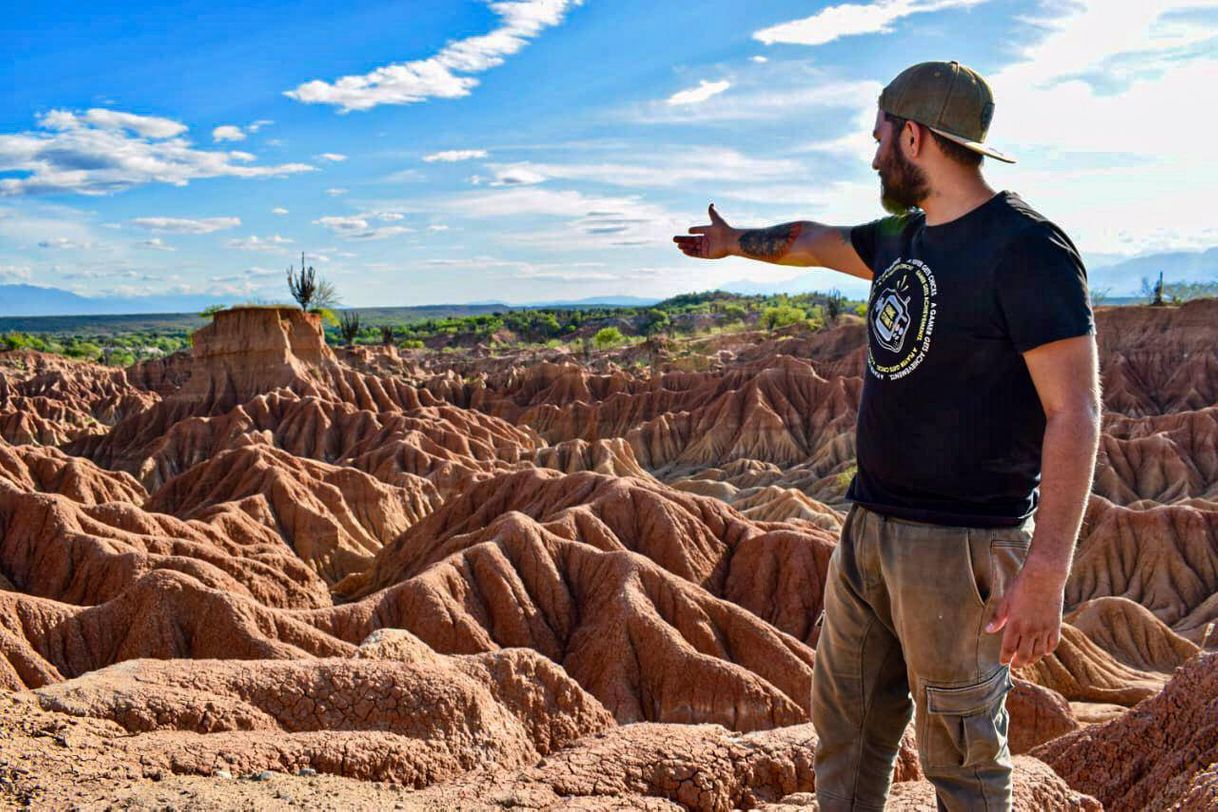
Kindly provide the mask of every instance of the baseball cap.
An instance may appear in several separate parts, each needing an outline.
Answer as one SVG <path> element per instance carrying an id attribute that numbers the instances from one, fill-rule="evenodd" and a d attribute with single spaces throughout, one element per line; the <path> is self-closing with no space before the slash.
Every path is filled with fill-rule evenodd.
<path id="1" fill-rule="evenodd" d="M 1007 163 L 1014 163 L 1016 159 L 983 143 L 993 115 L 994 105 L 992 92 L 987 82 L 978 73 L 956 61 L 919 63 L 904 70 L 884 88 L 879 98 L 879 106 L 884 112 L 925 125 L 934 132 L 971 150 Z"/>

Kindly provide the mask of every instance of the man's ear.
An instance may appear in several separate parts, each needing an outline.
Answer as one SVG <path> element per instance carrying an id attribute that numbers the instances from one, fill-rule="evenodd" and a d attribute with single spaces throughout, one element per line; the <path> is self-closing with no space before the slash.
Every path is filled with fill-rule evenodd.
<path id="1" fill-rule="evenodd" d="M 926 128 L 914 121 L 908 121 L 901 135 L 908 150 L 909 157 L 914 158 L 919 156 L 923 149 L 929 132 Z"/>

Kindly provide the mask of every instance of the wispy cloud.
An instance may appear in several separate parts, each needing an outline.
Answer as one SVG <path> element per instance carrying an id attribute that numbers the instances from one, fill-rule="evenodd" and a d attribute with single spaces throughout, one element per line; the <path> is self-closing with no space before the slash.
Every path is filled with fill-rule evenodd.
<path id="1" fill-rule="evenodd" d="M 230 239 L 226 242 L 227 247 L 243 250 L 271 253 L 286 253 L 286 246 L 292 244 L 292 240 L 276 234 L 262 239 L 254 234 L 247 237 Z"/>
<path id="2" fill-rule="evenodd" d="M 72 250 L 81 250 L 91 248 L 93 244 L 88 242 L 82 242 L 74 239 L 63 237 L 57 237 L 50 239 L 42 240 L 38 242 L 38 247 L 45 249 Z"/>
<path id="3" fill-rule="evenodd" d="M 0 265 L 0 282 L 15 283 L 23 283 L 32 280 L 33 271 L 31 267 L 27 265 L 10 265 Z"/>
<path id="4" fill-rule="evenodd" d="M 525 164 L 492 167 L 494 174 L 489 185 L 496 187 L 530 185 L 544 182 L 548 177 Z M 474 176 L 472 180 L 477 186 L 483 179 L 479 176 Z"/>
<path id="5" fill-rule="evenodd" d="M 170 252 L 177 251 L 174 247 L 164 242 L 164 240 L 158 237 L 142 241 L 135 245 L 140 248 Z"/>
<path id="6" fill-rule="evenodd" d="M 469 37 L 451 42 L 430 58 L 388 65 L 363 75 L 347 75 L 331 83 L 314 79 L 284 94 L 304 103 L 319 103 L 337 106 L 343 112 L 369 109 L 382 104 L 411 104 L 434 98 L 456 98 L 467 96 L 479 82 L 472 75 L 499 65 L 547 28 L 561 23 L 569 9 L 580 4 L 582 0 L 498 0 L 488 5 L 502 21 L 501 26 L 484 35 Z"/>
<path id="7" fill-rule="evenodd" d="M 776 64 L 751 67 L 715 95 L 715 104 L 672 104 L 669 99 L 654 100 L 626 111 L 627 117 L 638 123 L 653 124 L 701 124 L 740 122 L 757 122 L 806 118 L 812 108 L 857 108 L 861 105 L 873 106 L 881 88 L 878 82 L 839 78 L 824 70 L 804 65 Z"/>
<path id="8" fill-rule="evenodd" d="M 376 213 L 341 216 L 333 215 L 321 217 L 313 222 L 324 227 L 340 238 L 351 240 L 380 240 L 412 232 L 411 228 L 399 225 L 377 226 L 372 224 L 373 218 L 385 222 L 395 222 L 403 219 L 401 214 L 394 212 L 380 212 Z"/>
<path id="9" fill-rule="evenodd" d="M 526 228 L 512 229 L 500 238 L 507 242 L 568 249 L 573 245 L 592 242 L 608 245 L 648 243 L 659 244 L 669 237 L 682 220 L 671 212 L 638 196 L 589 195 L 575 190 L 559 190 L 533 186 L 525 186 L 458 195 L 432 202 L 433 207 L 468 218 L 535 217 L 554 218 L 563 222 L 556 228 L 546 225 L 532 229 Z"/>
<path id="10" fill-rule="evenodd" d="M 814 15 L 758 30 L 753 35 L 755 39 L 768 45 L 776 43 L 807 45 L 822 45 L 844 37 L 866 34 L 891 32 L 896 21 L 915 14 L 933 12 L 946 9 L 978 5 L 986 0 L 875 0 L 875 2 L 864 4 L 847 3 L 824 8 Z"/>
<path id="11" fill-rule="evenodd" d="M 0 195 L 12 196 L 43 193 L 72 192 L 88 195 L 102 195 L 153 182 L 184 186 L 192 179 L 225 176 L 253 178 L 289 175 L 314 169 L 306 164 L 292 163 L 269 166 L 254 165 L 255 157 L 248 152 L 199 150 L 183 137 L 187 127 L 173 120 L 94 108 L 82 114 L 57 109 L 38 117 L 38 131 L 0 135 L 0 172 L 23 173 L 22 177 L 0 178 Z"/>
<path id="12" fill-rule="evenodd" d="M 187 234 L 205 234 L 232 228 L 241 225 L 241 220 L 237 217 L 216 217 L 195 219 L 167 217 L 139 217 L 129 221 L 135 226 L 149 230 L 163 232 Z"/>
<path id="13" fill-rule="evenodd" d="M 481 149 L 466 149 L 464 150 L 447 150 L 429 154 L 423 157 L 424 162 L 455 162 L 488 157 L 488 151 Z"/>
<path id="14" fill-rule="evenodd" d="M 315 159 L 330 162 L 341 162 L 347 160 L 347 156 L 343 154 L 330 152 L 325 152 L 314 156 Z"/>
<path id="15" fill-rule="evenodd" d="M 678 148 L 657 146 L 631 161 L 586 163 L 555 163 L 523 162 L 489 166 L 496 174 L 492 186 L 528 185 L 538 183 L 550 178 L 593 182 L 625 187 L 646 188 L 678 187 L 698 183 L 754 183 L 767 180 L 788 182 L 807 173 L 801 162 L 791 159 L 756 158 L 728 148 L 686 145 Z"/>
<path id="16" fill-rule="evenodd" d="M 271 210 L 271 213 L 276 215 L 281 216 L 289 214 L 289 210 L 283 207 L 276 207 Z"/>
<path id="17" fill-rule="evenodd" d="M 700 103 L 727 90 L 732 84 L 726 80 L 712 82 L 701 79 L 697 87 L 684 90 L 675 93 L 666 100 L 668 105 L 684 105 Z"/>

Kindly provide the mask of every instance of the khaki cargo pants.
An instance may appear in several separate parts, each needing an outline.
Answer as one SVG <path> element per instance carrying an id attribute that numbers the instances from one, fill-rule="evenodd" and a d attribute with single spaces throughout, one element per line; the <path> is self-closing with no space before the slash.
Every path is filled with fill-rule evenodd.
<path id="1" fill-rule="evenodd" d="M 821 810 L 883 810 L 892 777 L 899 743 L 912 715 L 916 718 L 917 745 L 922 769 L 935 786 L 940 810 L 1007 810 L 1011 804 L 1011 759 L 1007 743 L 1006 695 L 1012 685 L 1008 667 L 999 662 L 1002 633 L 988 635 L 984 629 L 999 599 L 1024 562 L 1032 538 L 1033 519 L 1017 527 L 983 529 L 935 525 L 887 517 L 854 504 L 846 518 L 840 542 L 830 560 L 821 629 L 813 675 L 812 719 L 819 738 L 815 767 L 817 797 Z"/>

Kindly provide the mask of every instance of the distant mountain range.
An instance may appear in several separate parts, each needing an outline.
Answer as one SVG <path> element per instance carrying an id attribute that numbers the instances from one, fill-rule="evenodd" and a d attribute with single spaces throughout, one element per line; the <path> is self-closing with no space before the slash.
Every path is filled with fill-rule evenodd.
<path id="1" fill-rule="evenodd" d="M 24 284 L 0 285 L 0 317 L 166 314 L 175 313 L 197 313 L 214 304 L 231 304 L 231 299 L 209 295 L 158 295 L 142 297 L 87 297 L 61 289 Z M 561 300 L 512 304 L 496 301 L 460 303 L 464 306 L 491 307 L 505 310 L 524 307 L 583 307 L 600 305 L 619 306 L 644 306 L 659 302 L 658 297 L 604 296 L 573 300 Z"/>
<path id="2" fill-rule="evenodd" d="M 224 303 L 223 299 L 209 295 L 184 295 L 178 294 L 137 297 L 86 297 L 61 289 L 22 284 L 14 285 L 0 285 L 0 317 L 18 316 L 101 315 L 198 312 L 210 305 Z"/>
<path id="3" fill-rule="evenodd" d="M 1199 282 L 1218 281 L 1218 247 L 1198 252 L 1162 252 L 1127 258 L 1110 255 L 1086 256 L 1084 260 L 1088 270 L 1088 280 L 1092 290 L 1106 290 L 1110 301 L 1125 296 L 1137 296 L 1140 292 L 1142 278 L 1154 281 L 1162 271 L 1167 282 Z M 825 292 L 834 287 L 838 288 L 848 297 L 856 298 L 866 292 L 867 282 L 837 275 L 830 271 L 814 270 L 802 276 L 781 282 L 763 283 L 742 280 L 721 285 L 722 289 L 737 293 L 751 295 L 771 295 L 781 293 Z"/>
<path id="4" fill-rule="evenodd" d="M 61 289 L 24 284 L 0 285 L 0 317 L 104 315 L 164 313 L 196 313 L 214 304 L 228 304 L 231 300 L 207 294 L 172 294 L 135 297 L 86 297 Z M 1165 280 L 1193 282 L 1218 281 L 1218 247 L 1198 252 L 1162 252 L 1124 259 L 1110 255 L 1087 256 L 1090 285 L 1095 290 L 1106 290 L 1110 298 L 1139 294 L 1142 278 L 1154 280 L 1162 270 Z M 741 294 L 756 295 L 825 291 L 836 287 L 849 297 L 858 298 L 866 294 L 867 283 L 818 268 L 791 280 L 769 283 L 741 280 L 720 285 L 721 289 Z M 494 301 L 472 302 L 463 304 L 501 307 L 506 310 L 515 307 L 582 307 L 599 305 L 622 306 L 646 306 L 658 302 L 659 298 L 622 295 L 610 295 L 571 300 L 542 301 L 511 305 Z"/>

